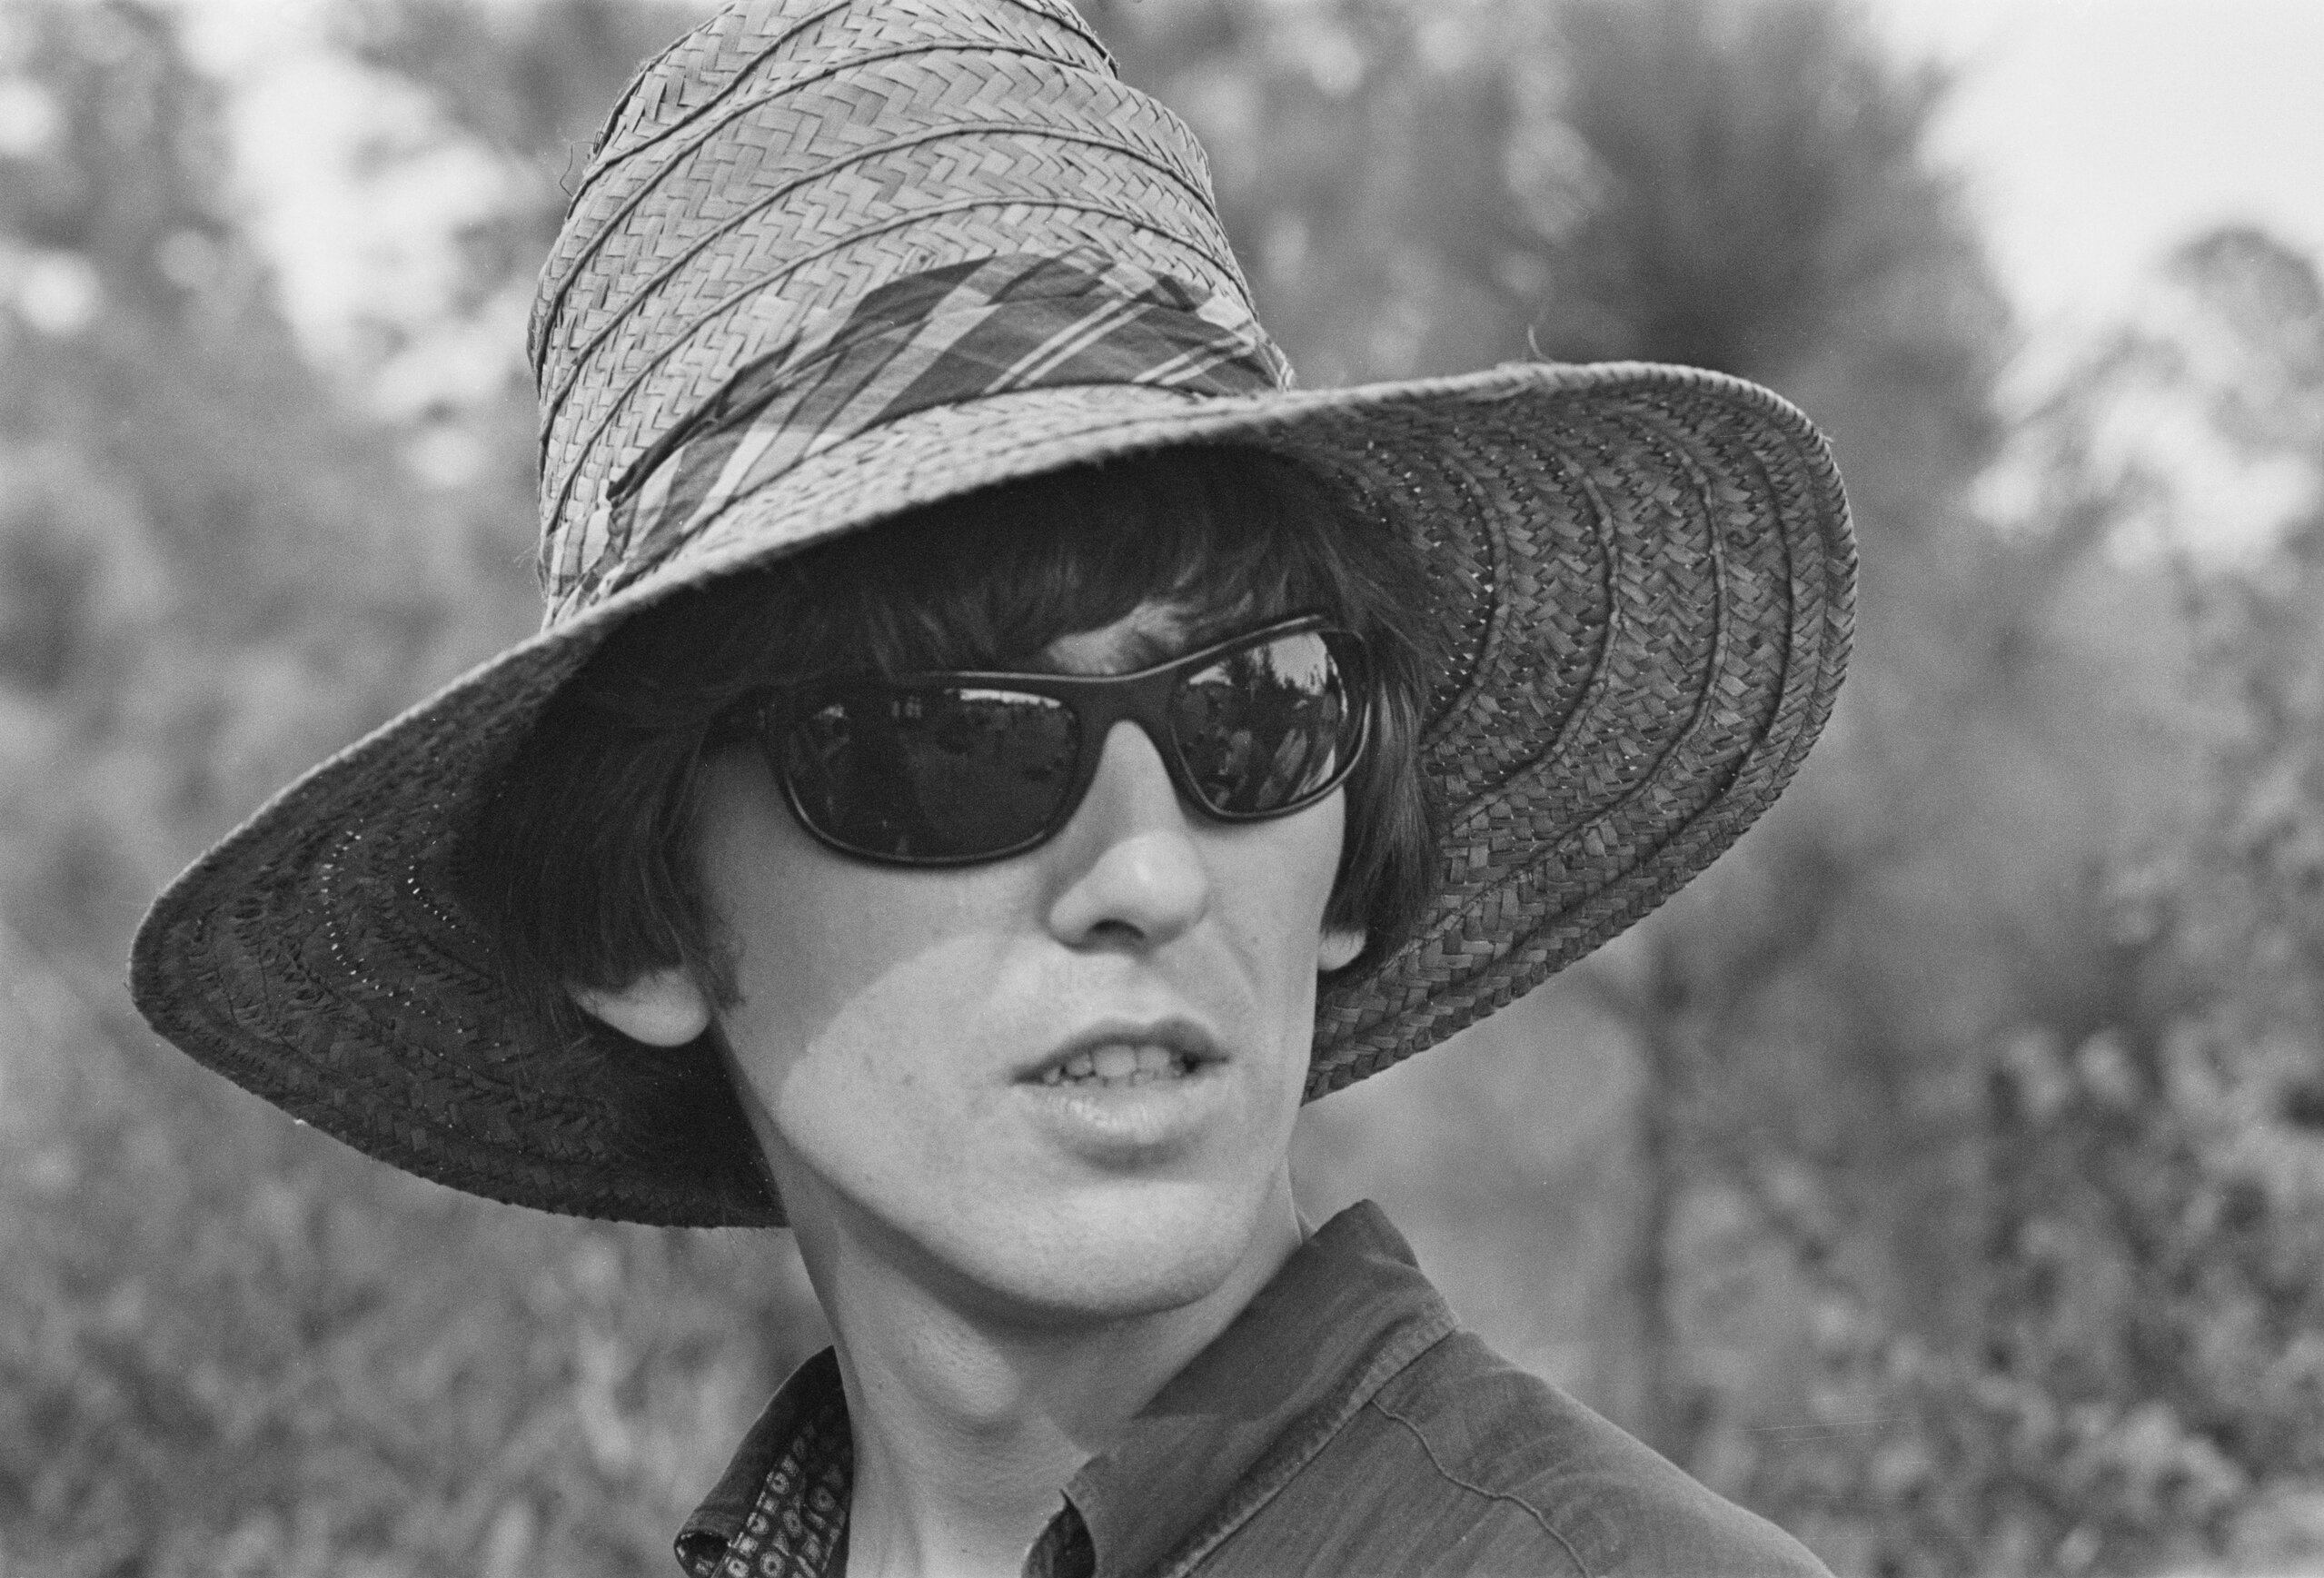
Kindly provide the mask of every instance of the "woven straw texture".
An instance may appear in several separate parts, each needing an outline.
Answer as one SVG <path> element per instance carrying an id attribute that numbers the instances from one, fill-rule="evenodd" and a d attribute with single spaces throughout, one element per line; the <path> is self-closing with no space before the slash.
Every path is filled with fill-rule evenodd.
<path id="1" fill-rule="evenodd" d="M 542 276 L 530 339 L 541 397 L 543 630 L 313 771 L 195 863 L 156 903 L 135 943 L 132 988 L 154 1027 L 208 1066 L 362 1150 L 472 1193 L 556 1211 L 687 1226 L 780 1222 L 717 1062 L 706 1049 L 645 1055 L 605 1034 L 560 1044 L 502 992 L 492 942 L 452 898 L 468 811 L 549 696 L 622 619 L 673 591 L 983 485 L 1175 444 L 1228 443 L 1280 452 L 1320 476 L 1355 515 L 1387 522 L 1424 545 L 1444 660 L 1422 749 L 1451 816 L 1439 892 L 1416 938 L 1365 981 L 1327 986 L 1319 1007 L 1310 1097 L 1388 1067 L 1513 999 L 1645 914 L 1731 844 L 1788 782 L 1829 713 L 1848 650 L 1855 561 L 1840 481 L 1813 425 L 1768 391 L 1708 372 L 1639 365 L 1514 365 L 1457 378 L 1331 391 L 1291 391 L 1217 224 L 1200 149 L 1175 116 L 1127 87 L 1064 0 L 760 0 L 730 9 L 651 63 L 616 106 Z"/>

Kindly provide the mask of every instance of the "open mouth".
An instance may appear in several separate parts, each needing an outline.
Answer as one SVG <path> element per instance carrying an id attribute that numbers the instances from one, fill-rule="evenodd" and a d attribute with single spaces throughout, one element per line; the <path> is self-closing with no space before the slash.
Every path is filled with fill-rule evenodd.
<path id="1" fill-rule="evenodd" d="M 1047 1087 L 1110 1089 L 1172 1082 L 1185 1079 L 1198 1067 L 1203 1060 L 1190 1053 L 1164 1046 L 1112 1044 L 1077 1051 L 1041 1070 L 1035 1081 Z"/>

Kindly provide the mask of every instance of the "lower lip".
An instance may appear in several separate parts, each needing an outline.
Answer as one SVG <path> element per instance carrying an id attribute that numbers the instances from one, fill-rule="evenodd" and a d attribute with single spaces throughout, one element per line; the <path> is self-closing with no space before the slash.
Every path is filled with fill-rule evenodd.
<path id="1" fill-rule="evenodd" d="M 1109 1087 L 1097 1080 L 1051 1085 L 1030 1079 L 1013 1087 L 1030 1105 L 1037 1121 L 1070 1151 L 1092 1162 L 1117 1166 L 1155 1162 L 1187 1146 L 1224 1110 L 1228 1082 L 1227 1064 L 1203 1061 L 1178 1077 Z"/>

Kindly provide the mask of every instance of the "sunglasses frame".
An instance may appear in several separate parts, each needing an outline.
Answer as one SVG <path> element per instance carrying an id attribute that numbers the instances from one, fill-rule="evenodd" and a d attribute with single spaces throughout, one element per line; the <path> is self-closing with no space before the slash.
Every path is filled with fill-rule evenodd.
<path id="1" fill-rule="evenodd" d="M 1315 612 L 1295 615 L 1128 674 L 1091 676 L 1016 671 L 968 670 L 920 671 L 890 678 L 865 674 L 756 690 L 730 710 L 714 737 L 752 744 L 780 786 L 797 823 L 819 843 L 839 854 L 875 864 L 912 868 L 964 867 L 1006 859 L 1038 848 L 1060 832 L 1078 809 L 1095 779 L 1107 740 L 1116 722 L 1134 722 L 1147 735 L 1180 797 L 1207 820 L 1232 825 L 1266 821 L 1296 813 L 1322 800 L 1344 783 L 1370 746 L 1375 702 L 1366 648 L 1362 638 Z M 1072 773 L 1055 810 L 1038 832 L 1002 849 L 962 855 L 899 855 L 857 848 L 826 830 L 809 816 L 782 758 L 785 731 L 837 693 L 868 689 L 888 693 L 959 689 L 1012 691 L 1063 702 L 1079 729 Z M 1356 715 L 1354 739 L 1324 782 L 1283 806 L 1258 812 L 1219 812 L 1204 800 L 1175 735 L 1169 705 L 1182 680 L 1242 650 L 1308 632 L 1321 637 Z"/>

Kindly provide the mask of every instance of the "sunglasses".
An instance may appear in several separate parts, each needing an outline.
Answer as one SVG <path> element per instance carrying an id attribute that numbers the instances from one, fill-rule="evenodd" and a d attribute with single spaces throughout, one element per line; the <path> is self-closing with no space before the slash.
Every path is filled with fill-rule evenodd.
<path id="1" fill-rule="evenodd" d="M 1209 819 L 1233 824 L 1287 816 L 1322 799 L 1348 777 L 1369 733 L 1369 689 L 1361 639 L 1307 614 L 1223 641 L 1133 674 L 1098 677 L 1004 672 L 936 672 L 889 679 L 851 678 L 756 692 L 723 717 L 717 738 L 754 743 L 770 768 L 801 826 L 829 849 L 870 861 L 904 866 L 952 866 L 999 859 L 1037 848 L 1066 826 L 1094 779 L 1106 739 L 1116 721 L 1134 721 L 1154 743 L 1177 791 Z"/>

